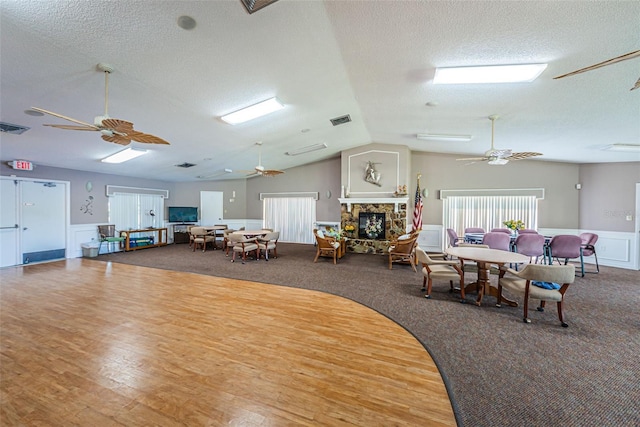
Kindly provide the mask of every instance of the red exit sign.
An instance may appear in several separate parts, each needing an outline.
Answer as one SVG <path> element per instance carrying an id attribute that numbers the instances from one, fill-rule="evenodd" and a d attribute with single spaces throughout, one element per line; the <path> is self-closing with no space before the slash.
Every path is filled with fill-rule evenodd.
<path id="1" fill-rule="evenodd" d="M 33 170 L 33 165 L 31 162 L 22 160 L 13 160 L 12 165 L 13 169 L 22 170 Z"/>

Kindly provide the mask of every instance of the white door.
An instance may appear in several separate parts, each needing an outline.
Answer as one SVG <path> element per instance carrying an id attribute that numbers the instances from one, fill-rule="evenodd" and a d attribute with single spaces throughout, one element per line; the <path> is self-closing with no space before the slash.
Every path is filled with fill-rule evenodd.
<path id="1" fill-rule="evenodd" d="M 18 264 L 19 245 L 18 204 L 18 181 L 11 179 L 0 179 L 0 267 L 12 266 Z"/>
<path id="2" fill-rule="evenodd" d="M 200 197 L 201 215 L 200 224 L 206 226 L 220 224 L 224 219 L 223 196 L 223 192 L 217 191 L 200 191 Z"/>
<path id="3" fill-rule="evenodd" d="M 53 259 L 65 258 L 66 234 L 65 208 L 66 204 L 66 188 L 64 183 L 37 181 L 22 181 L 21 198 L 20 208 L 21 212 L 22 252 L 22 264 Z"/>

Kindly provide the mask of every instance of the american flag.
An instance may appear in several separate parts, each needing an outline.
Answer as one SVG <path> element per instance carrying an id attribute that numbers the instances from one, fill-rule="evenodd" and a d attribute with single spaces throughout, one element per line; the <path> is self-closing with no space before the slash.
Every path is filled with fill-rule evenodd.
<path id="1" fill-rule="evenodd" d="M 423 203 L 420 190 L 420 183 L 418 178 L 416 191 L 415 195 L 413 216 L 412 231 L 421 230 L 422 228 L 422 215 Z"/>

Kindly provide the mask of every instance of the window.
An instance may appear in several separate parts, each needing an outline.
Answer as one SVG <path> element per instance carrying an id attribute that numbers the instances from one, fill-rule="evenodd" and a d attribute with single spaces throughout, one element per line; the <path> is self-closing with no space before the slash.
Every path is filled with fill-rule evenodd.
<path id="1" fill-rule="evenodd" d="M 109 199 L 109 223 L 114 224 L 117 230 L 138 229 L 162 227 L 164 223 L 164 198 L 158 195 L 150 194 L 122 193 L 115 193 Z"/>
<path id="2" fill-rule="evenodd" d="M 316 219 L 316 198 L 312 197 L 263 197 L 263 209 L 264 227 L 272 229 L 276 231 L 280 231 L 280 240 L 285 242 L 300 243 L 314 243 L 313 230 L 313 224 Z"/>

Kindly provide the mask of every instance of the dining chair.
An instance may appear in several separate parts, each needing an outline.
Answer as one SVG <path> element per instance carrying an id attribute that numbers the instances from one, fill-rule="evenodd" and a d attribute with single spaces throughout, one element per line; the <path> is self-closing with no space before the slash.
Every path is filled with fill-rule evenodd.
<path id="1" fill-rule="evenodd" d="M 459 282 L 460 294 L 461 302 L 465 303 L 464 276 L 464 272 L 459 263 L 454 260 L 444 260 L 434 259 L 422 249 L 416 246 L 415 250 L 417 263 L 422 264 L 423 286 L 422 290 L 426 291 L 425 298 L 430 299 L 433 279 L 448 279 L 450 284 L 450 293 L 454 292 L 454 286 L 453 281 Z"/>
<path id="2" fill-rule="evenodd" d="M 503 275 L 498 281 L 498 302 L 496 306 L 500 307 L 501 303 L 502 289 L 505 288 L 512 292 L 523 295 L 523 322 L 531 323 L 528 313 L 528 305 L 529 299 L 541 300 L 537 310 L 543 313 L 546 301 L 553 301 L 557 302 L 558 317 L 563 328 L 569 325 L 564 321 L 563 312 L 564 297 L 569 285 L 575 281 L 575 265 L 550 265 L 528 264 L 520 272 L 506 267 L 501 268 Z"/>
<path id="3" fill-rule="evenodd" d="M 341 242 L 336 241 L 335 237 L 325 236 L 323 232 L 314 228 L 313 233 L 316 240 L 316 247 L 317 251 L 314 261 L 315 264 L 320 256 L 333 258 L 333 263 L 336 264 L 338 257 L 338 251 L 340 250 Z"/>
<path id="4" fill-rule="evenodd" d="M 111 224 L 106 225 L 98 225 L 98 232 L 100 240 L 100 244 L 98 248 L 98 253 L 99 255 L 103 244 L 104 242 L 111 253 L 112 251 L 113 243 L 117 243 L 120 244 L 125 241 L 125 237 L 118 236 L 116 228 L 115 230 L 115 225 Z"/>
<path id="5" fill-rule="evenodd" d="M 510 251 L 511 235 L 501 232 L 489 232 L 484 235 L 482 243 L 489 246 L 489 248 L 507 251 Z"/>
<path id="6" fill-rule="evenodd" d="M 192 227 L 190 230 L 190 234 L 192 237 L 192 250 L 194 253 L 197 248 L 201 248 L 204 253 L 206 250 L 207 244 L 212 244 L 215 248 L 215 236 L 208 233 L 208 231 L 203 227 Z"/>
<path id="7" fill-rule="evenodd" d="M 465 234 L 470 233 L 485 233 L 485 229 L 480 227 L 467 227 L 469 228 L 465 228 Z"/>
<path id="8" fill-rule="evenodd" d="M 247 254 L 251 253 L 251 252 L 255 253 L 255 260 L 259 259 L 259 252 L 258 248 L 257 239 L 254 237 L 249 238 L 239 233 L 230 233 L 228 236 L 229 241 L 232 245 L 232 249 L 233 253 L 231 262 L 235 262 L 235 258 L 237 253 L 241 254 L 242 264 L 245 264 Z"/>
<path id="9" fill-rule="evenodd" d="M 413 233 L 399 236 L 397 240 L 392 241 L 389 243 L 388 256 L 389 269 L 392 269 L 392 263 L 395 262 L 409 263 L 411 266 L 414 272 L 417 272 L 415 265 L 415 249 L 419 235 L 418 231 Z"/>
<path id="10" fill-rule="evenodd" d="M 453 247 L 457 247 L 459 243 L 464 242 L 464 238 L 458 236 L 456 231 L 455 230 L 451 228 L 447 228 L 447 233 L 449 240 L 449 246 Z"/>
<path id="11" fill-rule="evenodd" d="M 582 252 L 583 256 L 594 256 L 596 265 L 596 271 L 585 271 L 585 273 L 599 273 L 599 266 L 596 252 L 595 245 L 599 237 L 597 234 L 593 233 L 586 232 L 579 235 L 582 242 Z"/>
<path id="12" fill-rule="evenodd" d="M 570 259 L 579 259 L 581 267 L 581 277 L 584 277 L 584 264 L 583 257 L 582 240 L 579 236 L 573 235 L 555 235 L 550 241 L 547 247 L 547 257 L 549 265 L 552 265 L 554 259 L 561 263 L 560 259 L 564 259 L 564 264 L 567 265 Z"/>
<path id="13" fill-rule="evenodd" d="M 267 233 L 263 236 L 257 238 L 257 241 L 259 252 L 263 252 L 265 257 L 265 261 L 269 261 L 269 252 L 273 251 L 273 258 L 277 258 L 277 242 L 279 238 L 280 232 L 278 231 L 272 231 Z"/>
<path id="14" fill-rule="evenodd" d="M 513 251 L 530 257 L 531 258 L 535 257 L 535 262 L 537 265 L 539 257 L 543 257 L 545 254 L 545 237 L 536 233 L 525 233 L 518 235 L 512 247 Z M 518 269 L 516 265 L 516 270 Z"/>
<path id="15" fill-rule="evenodd" d="M 494 228 L 489 231 L 491 232 L 498 232 L 505 233 L 510 235 L 512 234 L 512 230 L 508 228 Z"/>

